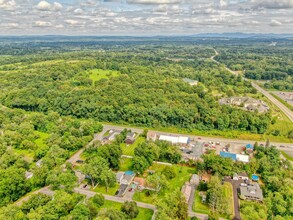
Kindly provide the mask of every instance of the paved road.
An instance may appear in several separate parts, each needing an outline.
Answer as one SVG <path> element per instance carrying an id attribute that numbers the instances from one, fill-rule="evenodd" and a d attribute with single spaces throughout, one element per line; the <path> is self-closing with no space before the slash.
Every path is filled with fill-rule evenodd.
<path id="1" fill-rule="evenodd" d="M 220 142 L 235 144 L 245 145 L 251 143 L 249 144 L 253 144 L 256 142 L 254 141 L 245 140 L 231 139 L 221 138 L 209 137 L 194 135 L 182 134 L 178 133 L 164 132 L 152 130 L 153 131 L 157 133 L 159 135 L 163 134 L 166 135 L 166 134 L 173 135 L 177 135 L 189 137 L 192 139 L 201 140 L 199 141 L 207 142 L 209 141 L 218 142 L 222 143 Z M 141 129 L 133 127 L 123 126 L 108 125 L 104 125 L 103 124 L 104 128 L 103 132 L 107 132 L 105 131 L 112 129 L 122 130 L 125 128 L 127 128 L 138 133 L 142 133 L 143 131 L 143 129 Z M 284 150 L 288 151 L 293 152 L 293 144 L 287 143 L 273 142 L 269 142 L 271 143 L 271 145 L 275 146 L 280 150 Z M 267 143 L 263 141 L 258 142 L 258 144 L 262 144 L 264 145 Z M 281 146 L 286 146 L 284 147 L 279 147 Z"/>
<path id="2" fill-rule="evenodd" d="M 274 97 L 268 92 L 259 86 L 255 83 L 250 81 L 252 86 L 261 93 L 265 96 L 274 104 L 291 120 L 292 123 L 293 121 L 293 112 L 278 100 Z M 214 59 L 219 53 L 214 49 L 215 51 L 215 55 L 211 57 L 211 61 L 212 60 L 218 64 L 221 64 L 221 63 Z M 238 73 L 232 70 L 227 67 L 223 64 L 225 67 L 225 69 L 233 74 L 238 75 Z M 243 77 L 244 80 L 249 81 L 249 80 Z"/>

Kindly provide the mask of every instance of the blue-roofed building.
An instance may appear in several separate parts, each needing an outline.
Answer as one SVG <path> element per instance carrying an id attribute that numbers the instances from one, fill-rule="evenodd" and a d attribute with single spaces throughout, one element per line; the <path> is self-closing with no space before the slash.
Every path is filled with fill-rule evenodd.
<path id="1" fill-rule="evenodd" d="M 247 144 L 246 147 L 246 149 L 249 149 L 254 150 L 254 146 L 251 144 Z"/>
<path id="2" fill-rule="evenodd" d="M 236 161 L 236 154 L 222 151 L 220 152 L 220 156 L 226 158 L 230 158 L 235 161 Z"/>
<path id="3" fill-rule="evenodd" d="M 259 176 L 254 174 L 252 176 L 252 180 L 256 182 L 259 181 Z"/>

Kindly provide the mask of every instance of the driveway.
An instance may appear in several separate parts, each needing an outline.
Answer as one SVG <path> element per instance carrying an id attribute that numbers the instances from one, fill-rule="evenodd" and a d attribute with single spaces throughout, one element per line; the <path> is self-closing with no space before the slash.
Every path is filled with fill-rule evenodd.
<path id="1" fill-rule="evenodd" d="M 234 216 L 233 220 L 241 220 L 240 211 L 240 203 L 238 197 L 238 187 L 241 182 L 244 182 L 240 180 L 237 181 L 229 178 L 225 178 L 225 181 L 231 183 L 233 188 L 233 194 L 234 210 Z"/>

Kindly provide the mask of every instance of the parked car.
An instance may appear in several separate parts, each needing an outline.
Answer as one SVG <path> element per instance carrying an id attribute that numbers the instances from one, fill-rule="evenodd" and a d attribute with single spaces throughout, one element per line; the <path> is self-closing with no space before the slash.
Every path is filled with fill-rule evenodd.
<path id="1" fill-rule="evenodd" d="M 85 161 L 81 160 L 77 160 L 76 163 L 83 163 Z"/>
<path id="2" fill-rule="evenodd" d="M 247 184 L 245 183 L 240 183 L 241 186 L 247 186 Z"/>

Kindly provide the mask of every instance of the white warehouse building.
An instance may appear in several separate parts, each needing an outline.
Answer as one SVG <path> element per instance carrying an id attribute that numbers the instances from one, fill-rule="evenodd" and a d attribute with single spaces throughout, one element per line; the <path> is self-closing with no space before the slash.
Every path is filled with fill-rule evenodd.
<path id="1" fill-rule="evenodd" d="M 189 137 L 177 136 L 161 135 L 160 134 L 159 140 L 163 141 L 167 141 L 172 143 L 173 144 L 177 144 L 188 145 L 190 143 L 190 139 Z"/>

